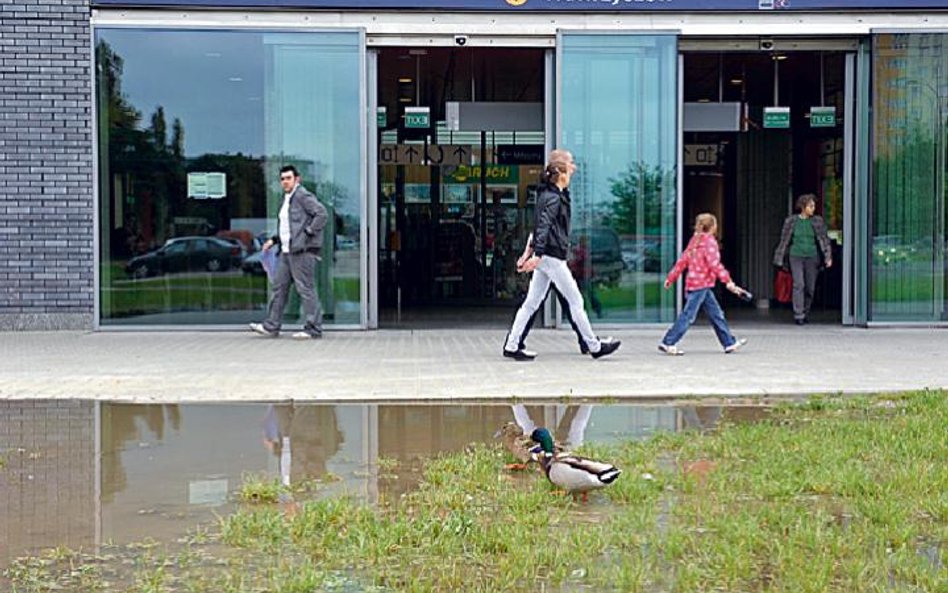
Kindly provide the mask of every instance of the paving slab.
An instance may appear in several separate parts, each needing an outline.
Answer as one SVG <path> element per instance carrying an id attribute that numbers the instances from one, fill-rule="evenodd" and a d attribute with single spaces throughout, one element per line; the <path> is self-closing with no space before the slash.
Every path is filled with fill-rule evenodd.
<path id="1" fill-rule="evenodd" d="M 537 330 L 531 334 L 529 347 L 540 354 L 533 362 L 517 362 L 500 356 L 505 330 L 396 330 L 327 332 L 322 340 L 271 339 L 240 331 L 192 332 L 0 332 L 0 399 L 43 398 L 145 402 L 262 401 L 292 400 L 315 401 L 444 401 L 572 398 L 619 399 L 792 396 L 820 393 L 852 394 L 928 388 L 948 390 L 948 330 L 935 328 L 869 329 L 805 325 L 736 327 L 734 332 L 750 340 L 740 352 L 724 355 L 708 326 L 694 327 L 680 344 L 687 354 L 675 358 L 657 352 L 661 329 L 636 329 L 611 332 L 624 342 L 616 355 L 597 360 L 581 355 L 570 331 Z"/>

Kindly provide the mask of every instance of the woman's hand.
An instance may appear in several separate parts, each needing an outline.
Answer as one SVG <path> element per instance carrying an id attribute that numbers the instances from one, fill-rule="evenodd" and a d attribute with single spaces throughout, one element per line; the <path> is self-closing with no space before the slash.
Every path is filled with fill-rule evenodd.
<path id="1" fill-rule="evenodd" d="M 666 290 L 670 288 L 672 284 L 667 278 L 664 282 L 664 287 Z"/>
<path id="2" fill-rule="evenodd" d="M 737 286 L 733 281 L 729 281 L 725 286 L 727 290 L 739 296 L 742 292 L 742 289 Z"/>
<path id="3" fill-rule="evenodd" d="M 527 273 L 532 272 L 538 267 L 541 261 L 541 256 L 537 256 L 533 255 L 535 256 L 531 256 L 524 261 L 522 265 L 520 265 L 518 260 L 518 271 L 523 273 Z"/>

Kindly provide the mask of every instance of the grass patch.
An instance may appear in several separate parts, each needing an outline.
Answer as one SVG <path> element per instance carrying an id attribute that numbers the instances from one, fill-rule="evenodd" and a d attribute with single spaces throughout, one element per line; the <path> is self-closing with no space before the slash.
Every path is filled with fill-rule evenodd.
<path id="1" fill-rule="evenodd" d="M 499 446 L 476 444 L 463 453 L 438 456 L 426 462 L 419 487 L 393 501 L 384 498 L 374 507 L 347 496 L 301 502 L 290 512 L 279 504 L 246 505 L 188 544 L 185 564 L 175 565 L 185 553 L 148 549 L 125 585 L 109 591 L 277 592 L 348 591 L 470 592 L 597 591 L 948 592 L 948 463 L 948 402 L 943 392 L 928 392 L 848 399 L 825 397 L 775 408 L 761 423 L 719 426 L 715 431 L 659 434 L 647 441 L 585 446 L 582 452 L 614 462 L 626 472 L 616 483 L 584 504 L 552 494 L 550 485 L 537 473 L 509 474 L 501 469 L 506 456 Z M 45 572 L 21 561 L 8 571 L 16 593 L 47 591 L 50 582 L 70 590 L 85 590 L 52 569 Z M 195 552 L 212 540 L 222 551 L 211 557 Z M 104 568 L 93 560 L 89 574 L 102 575 Z M 268 484 L 258 484 L 246 490 L 270 492 Z M 379 469 L 394 471 L 392 461 L 384 460 Z"/>

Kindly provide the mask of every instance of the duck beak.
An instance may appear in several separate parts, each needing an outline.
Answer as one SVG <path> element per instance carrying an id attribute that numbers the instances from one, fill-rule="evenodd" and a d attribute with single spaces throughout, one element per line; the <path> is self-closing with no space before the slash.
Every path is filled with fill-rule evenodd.
<path id="1" fill-rule="evenodd" d="M 494 433 L 493 438 L 497 439 L 498 438 L 500 437 L 502 433 L 502 429 L 499 429 Z"/>

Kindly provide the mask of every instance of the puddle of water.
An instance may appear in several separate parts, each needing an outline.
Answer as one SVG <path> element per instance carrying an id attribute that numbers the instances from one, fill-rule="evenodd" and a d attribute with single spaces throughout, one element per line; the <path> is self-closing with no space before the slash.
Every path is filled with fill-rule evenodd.
<path id="1" fill-rule="evenodd" d="M 118 546 L 148 539 L 174 543 L 196 526 L 233 511 L 235 495 L 248 473 L 294 485 L 305 479 L 321 478 L 317 496 L 355 495 L 373 504 L 382 499 L 393 500 L 417 484 L 423 459 L 442 452 L 458 451 L 473 442 L 492 442 L 496 429 L 513 419 L 529 431 L 535 424 L 550 427 L 558 440 L 574 447 L 586 442 L 608 442 L 647 438 L 656 432 L 711 428 L 723 421 L 751 422 L 764 416 L 768 409 L 756 406 L 594 405 L 381 405 L 259 404 L 141 405 L 75 401 L 0 401 L 0 571 L 15 557 L 58 546 L 94 551 L 107 542 Z"/>

